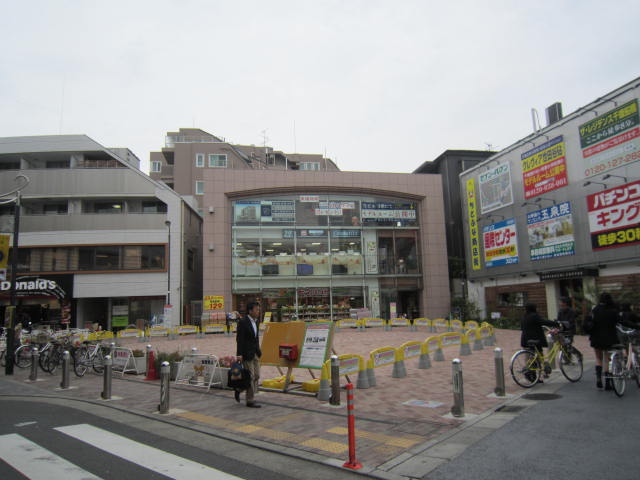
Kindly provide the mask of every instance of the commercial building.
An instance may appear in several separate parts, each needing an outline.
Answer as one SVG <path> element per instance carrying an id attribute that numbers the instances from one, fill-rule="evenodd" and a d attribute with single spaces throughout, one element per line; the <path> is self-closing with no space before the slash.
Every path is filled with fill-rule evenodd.
<path id="1" fill-rule="evenodd" d="M 156 182 L 139 170 L 139 159 L 127 149 L 107 149 L 83 134 L 0 138 L 0 193 L 12 191 L 16 186 L 15 179 L 19 174 L 28 177 L 29 183 L 22 191 L 19 230 L 17 288 L 20 321 L 79 327 L 96 324 L 105 329 L 119 329 L 131 324 L 141 327 L 153 321 L 176 325 L 189 320 L 191 301 L 202 297 L 201 272 L 202 220 L 196 210 L 194 202 L 180 196 L 161 182 Z M 0 205 L 0 232 L 11 235 L 14 228 L 14 204 Z M 9 304 L 10 271 L 6 281 L 1 282 L 0 301 L 2 308 Z"/>
<path id="2" fill-rule="evenodd" d="M 635 79 L 563 118 L 559 103 L 547 109 L 548 124 L 544 129 L 536 125 L 533 133 L 460 175 L 461 188 L 465 193 L 464 224 L 470 296 L 487 315 L 505 315 L 528 301 L 536 302 L 542 314 L 555 319 L 559 296 L 569 296 L 576 300 L 593 298 L 597 291 L 608 290 L 618 299 L 640 290 L 640 124 L 638 110 L 639 79 Z"/>
<path id="3" fill-rule="evenodd" d="M 167 147 L 150 155 L 157 177 L 183 194 L 195 193 L 203 216 L 204 296 L 215 301 L 203 303 L 204 319 L 216 310 L 243 310 L 248 300 L 259 300 L 268 316 L 275 320 L 330 318 L 334 320 L 355 315 L 391 317 L 398 315 L 439 317 L 448 314 L 450 307 L 442 187 L 440 175 L 341 172 L 333 162 L 319 155 L 284 154 L 269 148 L 232 145 L 202 130 L 182 129 L 167 134 Z"/>
<path id="4" fill-rule="evenodd" d="M 445 217 L 445 227 L 448 257 L 451 295 L 460 297 L 465 296 L 466 277 L 465 254 L 462 213 L 463 197 L 461 193 L 459 178 L 460 173 L 476 165 L 495 153 L 491 151 L 459 150 L 446 150 L 434 160 L 425 162 L 412 173 L 417 174 L 440 174 L 442 179 Z"/>

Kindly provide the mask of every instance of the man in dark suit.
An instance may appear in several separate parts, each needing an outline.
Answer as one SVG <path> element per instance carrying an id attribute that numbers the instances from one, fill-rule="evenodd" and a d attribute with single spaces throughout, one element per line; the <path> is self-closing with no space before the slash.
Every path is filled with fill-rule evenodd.
<path id="1" fill-rule="evenodd" d="M 260 360 L 261 354 L 259 338 L 260 304 L 257 302 L 249 302 L 247 306 L 247 315 L 238 321 L 236 338 L 237 346 L 237 356 L 241 358 L 244 368 L 248 370 L 251 374 L 251 381 L 246 391 L 246 407 L 259 408 L 262 406 L 254 401 L 254 396 L 258 389 L 258 383 L 260 376 Z M 239 403 L 239 391 L 236 391 L 235 398 Z"/>

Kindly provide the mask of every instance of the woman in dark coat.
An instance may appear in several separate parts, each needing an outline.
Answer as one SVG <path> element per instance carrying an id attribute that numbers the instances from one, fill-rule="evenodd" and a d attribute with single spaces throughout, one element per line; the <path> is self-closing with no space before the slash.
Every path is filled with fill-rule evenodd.
<path id="1" fill-rule="evenodd" d="M 527 303 L 525 307 L 525 314 L 521 321 L 521 346 L 526 349 L 530 340 L 538 340 L 538 349 L 548 346 L 542 326 L 557 327 L 558 323 L 554 321 L 544 320 L 537 312 L 537 306 L 533 303 Z"/>
<path id="2" fill-rule="evenodd" d="M 605 382 L 605 390 L 612 390 L 612 385 L 611 380 L 608 375 L 609 363 L 609 357 L 608 352 L 614 344 L 618 344 L 618 339 L 616 329 L 616 324 L 618 321 L 618 312 L 615 306 L 611 295 L 604 291 L 599 298 L 599 302 L 592 310 L 591 316 L 593 325 L 590 331 L 590 344 L 594 351 L 596 359 L 596 372 L 597 388 L 602 389 L 602 375 L 604 366 Z"/>

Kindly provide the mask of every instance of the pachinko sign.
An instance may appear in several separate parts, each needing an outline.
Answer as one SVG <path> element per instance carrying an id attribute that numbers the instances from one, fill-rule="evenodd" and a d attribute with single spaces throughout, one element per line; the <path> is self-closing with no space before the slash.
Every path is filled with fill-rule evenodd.
<path id="1" fill-rule="evenodd" d="M 500 222 L 483 227 L 483 240 L 485 256 L 485 263 L 487 267 L 492 267 L 518 263 L 517 237 L 515 219 L 511 218 Z"/>
<path id="2" fill-rule="evenodd" d="M 585 170 L 585 177 L 590 177 L 636 161 L 640 160 L 640 125 L 637 98 L 584 124 L 579 127 L 580 140 Z"/>
<path id="3" fill-rule="evenodd" d="M 504 163 L 483 173 L 478 176 L 480 195 L 481 214 L 484 214 L 511 204 L 513 203 L 513 197 L 510 172 L 510 163 Z"/>
<path id="4" fill-rule="evenodd" d="M 563 202 L 563 203 L 536 211 L 527 213 L 527 224 L 530 250 L 531 260 L 538 260 L 552 258 L 574 254 L 574 249 L 575 245 L 570 202 Z"/>
<path id="5" fill-rule="evenodd" d="M 524 194 L 525 198 L 528 199 L 539 195 L 568 185 L 566 162 L 566 153 L 564 141 L 562 136 L 558 136 L 526 152 L 521 155 L 521 160 L 523 176 Z"/>
<path id="6" fill-rule="evenodd" d="M 622 246 L 640 244 L 640 180 L 599 192 L 586 197 L 592 246 L 593 250 Z"/>

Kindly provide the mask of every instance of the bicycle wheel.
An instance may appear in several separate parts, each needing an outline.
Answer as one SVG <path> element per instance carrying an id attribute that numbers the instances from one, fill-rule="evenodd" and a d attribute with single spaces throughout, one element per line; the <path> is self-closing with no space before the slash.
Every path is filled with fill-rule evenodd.
<path id="1" fill-rule="evenodd" d="M 50 373 L 49 364 L 49 360 L 51 353 L 51 348 L 46 348 L 40 352 L 38 362 L 40 367 L 43 371 L 48 372 Z"/>
<path id="2" fill-rule="evenodd" d="M 16 366 L 20 368 L 27 368 L 31 366 L 32 362 L 31 345 L 22 345 L 16 349 L 15 354 L 14 361 Z"/>
<path id="3" fill-rule="evenodd" d="M 617 352 L 612 355 L 611 362 L 611 369 L 610 376 L 615 394 L 619 397 L 623 397 L 626 387 L 626 378 L 624 370 L 623 361 L 621 354 Z"/>
<path id="4" fill-rule="evenodd" d="M 536 356 L 534 353 L 528 350 L 520 350 L 513 355 L 510 364 L 510 370 L 513 380 L 520 386 L 524 388 L 531 388 L 538 382 L 541 372 L 540 366 Z"/>
<path id="5" fill-rule="evenodd" d="M 54 374 L 60 364 L 62 360 L 62 351 L 61 347 L 57 347 L 52 350 L 49 356 L 47 364 L 48 369 L 49 373 Z"/>
<path id="6" fill-rule="evenodd" d="M 576 382 L 581 379 L 583 372 L 582 354 L 573 346 L 570 345 L 565 348 L 563 347 L 561 351 L 559 361 L 560 365 L 560 369 L 564 376 L 571 382 Z"/>
<path id="7" fill-rule="evenodd" d="M 99 346 L 98 348 L 94 357 L 93 356 L 92 364 L 93 370 L 98 374 L 102 374 L 104 370 L 104 355 L 102 350 Z"/>
<path id="8" fill-rule="evenodd" d="M 74 372 L 78 377 L 82 377 L 86 372 L 88 368 L 88 361 L 89 363 L 88 355 L 88 351 L 85 346 L 75 349 L 73 357 L 74 367 Z"/>

